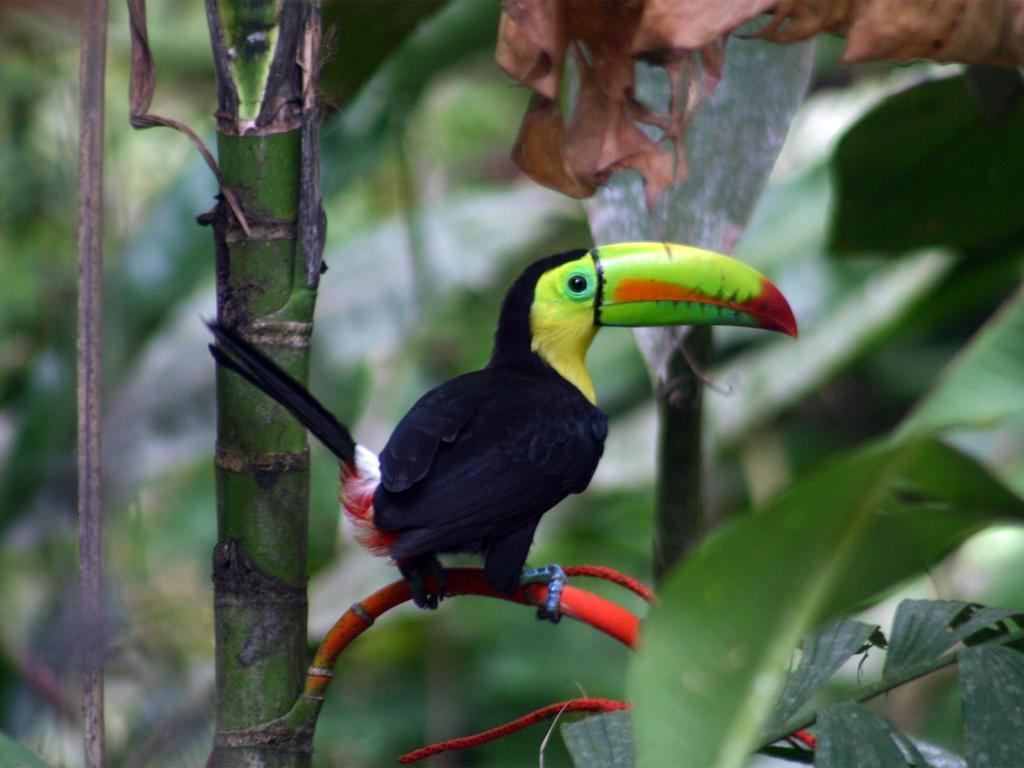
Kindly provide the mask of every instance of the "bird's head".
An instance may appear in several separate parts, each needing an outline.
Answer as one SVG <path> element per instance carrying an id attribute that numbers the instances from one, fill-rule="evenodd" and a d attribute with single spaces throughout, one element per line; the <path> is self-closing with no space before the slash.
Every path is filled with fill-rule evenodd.
<path id="1" fill-rule="evenodd" d="M 746 264 L 717 253 L 693 247 L 665 243 L 643 242 L 607 245 L 587 251 L 577 250 L 545 258 L 531 264 L 513 285 L 505 299 L 498 328 L 492 364 L 510 364 L 537 356 L 576 386 L 593 402 L 595 396 L 583 359 L 600 326 L 736 325 L 776 331 L 797 336 L 797 324 L 785 297 L 765 276 Z"/>

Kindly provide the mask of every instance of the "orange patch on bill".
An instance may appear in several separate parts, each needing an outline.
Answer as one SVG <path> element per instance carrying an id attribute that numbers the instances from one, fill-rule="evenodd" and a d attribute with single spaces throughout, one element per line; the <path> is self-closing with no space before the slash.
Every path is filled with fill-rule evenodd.
<path id="1" fill-rule="evenodd" d="M 691 289 L 671 283 L 639 278 L 622 278 L 614 293 L 614 302 L 619 303 L 624 303 L 650 301 L 668 301 L 691 302 L 721 306 L 738 309 L 743 307 L 742 304 L 708 296 Z"/>

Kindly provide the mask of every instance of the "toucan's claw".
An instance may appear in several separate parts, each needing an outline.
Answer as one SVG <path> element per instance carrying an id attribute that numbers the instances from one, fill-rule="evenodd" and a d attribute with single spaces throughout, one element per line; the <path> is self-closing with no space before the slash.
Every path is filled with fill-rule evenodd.
<path id="1" fill-rule="evenodd" d="M 566 574 L 558 564 L 551 565 L 524 571 L 520 580 L 520 584 L 545 583 L 548 588 L 548 594 L 544 604 L 538 607 L 537 616 L 538 620 L 546 620 L 557 624 L 561 618 L 560 605 L 561 595 L 567 580 Z"/>
<path id="2" fill-rule="evenodd" d="M 437 557 L 432 555 L 424 555 L 397 563 L 403 576 L 409 583 L 410 589 L 414 603 L 417 607 L 430 610 L 436 609 L 443 598 L 447 589 L 444 569 Z M 428 577 L 433 577 L 437 587 L 436 591 L 428 591 L 426 582 Z"/>
<path id="3" fill-rule="evenodd" d="M 433 557 L 429 566 L 431 574 L 434 578 L 437 589 L 435 597 L 437 604 L 441 602 L 447 594 L 447 585 L 446 572 L 443 566 L 437 557 Z"/>

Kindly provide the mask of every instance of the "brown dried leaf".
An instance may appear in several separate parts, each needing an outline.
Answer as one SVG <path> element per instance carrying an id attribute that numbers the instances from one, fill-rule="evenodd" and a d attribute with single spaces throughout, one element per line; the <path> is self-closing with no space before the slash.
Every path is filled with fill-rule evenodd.
<path id="1" fill-rule="evenodd" d="M 920 59 L 1015 66 L 1024 63 L 1024 2 L 1012 0 L 870 0 L 858 5 L 851 21 L 843 62 L 849 63 L 878 58 L 901 60 Z"/>
<path id="2" fill-rule="evenodd" d="M 645 58 L 665 57 L 682 50 L 700 48 L 764 12 L 773 12 L 772 18 L 754 36 L 779 43 L 794 43 L 824 31 L 849 36 L 843 62 L 851 63 L 874 59 L 905 60 L 919 59 L 1012 66 L 1024 65 L 1024 0 L 733 0 L 729 2 L 708 2 L 704 0 L 646 0 L 635 44 L 635 56 Z"/>
<path id="3" fill-rule="evenodd" d="M 780 43 L 798 42 L 823 31 L 848 35 L 844 63 L 875 59 L 955 61 L 1013 66 L 1024 64 L 1024 0 L 699 0 L 505 0 L 496 59 L 512 76 L 538 93 L 525 118 L 512 157 L 536 181 L 575 196 L 588 196 L 616 170 L 632 167 L 644 177 L 649 205 L 664 188 L 686 175 L 682 142 L 686 121 L 722 77 L 722 37 L 761 13 L 774 14 L 753 36 Z M 671 102 L 662 112 L 639 103 L 634 96 L 634 63 L 639 59 L 666 68 L 672 87 Z M 569 123 L 566 127 L 559 105 L 562 71 L 571 45 L 580 75 L 580 86 Z M 656 127 L 663 134 L 654 141 L 636 126 L 637 121 Z M 671 153 L 659 145 L 670 141 Z"/>
<path id="4" fill-rule="evenodd" d="M 631 167 L 643 176 L 650 205 L 661 191 L 684 175 L 685 165 L 679 143 L 691 99 L 687 101 L 682 75 L 684 64 L 692 64 L 691 72 L 697 72 L 692 51 L 660 61 L 680 82 L 671 104 L 661 113 L 639 103 L 634 96 L 634 42 L 644 8 L 643 0 L 506 0 L 496 58 L 508 72 L 537 93 L 523 121 L 512 158 L 533 179 L 572 196 L 587 197 L 615 171 Z M 562 68 L 571 45 L 579 76 L 579 87 L 568 125 L 559 106 Z M 658 140 L 648 137 L 637 125 L 638 120 L 662 130 Z M 714 77 L 696 83 L 696 91 L 704 93 Z M 659 139 L 674 143 L 672 152 L 659 145 Z M 713 75 L 714 66 L 705 66 L 700 72 Z"/>
<path id="5" fill-rule="evenodd" d="M 538 94 L 534 95 L 520 128 L 512 153 L 512 159 L 526 173 L 538 183 L 577 198 L 589 197 L 596 190 L 596 185 L 587 184 L 575 174 L 566 156 L 566 146 L 563 116 L 557 102 Z"/>
<path id="6" fill-rule="evenodd" d="M 1024 0 L 783 0 L 775 9 L 774 18 L 756 35 L 773 42 L 786 43 L 804 39 L 820 32 L 833 32 L 847 35 L 848 40 L 842 61 L 847 64 L 876 59 L 904 61 L 918 59 L 946 62 L 976 63 L 1003 66 L 1020 66 L 1024 61 Z"/>
<path id="7" fill-rule="evenodd" d="M 733 0 L 729 2 L 718 0 L 647 0 L 634 43 L 633 52 L 638 58 L 655 59 L 664 56 L 702 48 L 753 17 L 777 5 L 779 0 Z"/>
<path id="8" fill-rule="evenodd" d="M 627 59 L 629 67 L 615 74 L 585 65 L 585 61 L 580 61 L 580 81 L 576 104 L 567 134 L 566 156 L 575 173 L 589 186 L 595 188 L 603 184 L 614 171 L 632 167 L 643 176 L 649 203 L 677 178 L 675 158 L 644 134 L 634 122 L 636 113 L 651 118 L 650 111 L 636 101 L 632 94 L 632 61 Z"/>
<path id="9" fill-rule="evenodd" d="M 564 34 L 557 0 L 513 0 L 506 3 L 499 26 L 496 56 L 497 63 L 518 81 L 550 100 L 557 100 L 568 37 Z"/>

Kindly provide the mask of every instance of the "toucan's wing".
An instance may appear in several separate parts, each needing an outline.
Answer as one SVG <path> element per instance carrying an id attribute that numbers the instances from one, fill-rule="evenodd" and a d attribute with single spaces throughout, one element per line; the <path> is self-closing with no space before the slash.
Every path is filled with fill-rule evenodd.
<path id="1" fill-rule="evenodd" d="M 494 376 L 492 371 L 482 370 L 455 378 L 427 393 L 415 404 L 397 426 L 380 454 L 381 486 L 389 492 L 405 491 L 421 480 L 429 472 L 440 445 L 454 442 L 463 428 L 476 414 L 481 403 L 492 395 Z"/>
<path id="2" fill-rule="evenodd" d="M 438 439 L 429 468 L 417 482 L 399 493 L 382 484 L 374 497 L 375 523 L 380 527 L 401 532 L 391 551 L 394 557 L 406 557 L 425 552 L 464 548 L 479 549 L 487 538 L 505 536 L 535 521 L 567 495 L 585 489 L 600 459 L 607 427 L 605 416 L 568 384 L 532 377 L 511 375 L 507 370 L 491 380 L 490 396 L 479 401 L 473 415 L 450 441 Z M 388 462 L 382 454 L 382 467 Z"/>

